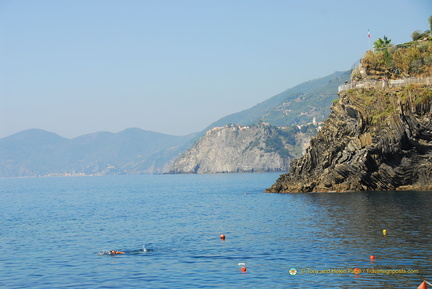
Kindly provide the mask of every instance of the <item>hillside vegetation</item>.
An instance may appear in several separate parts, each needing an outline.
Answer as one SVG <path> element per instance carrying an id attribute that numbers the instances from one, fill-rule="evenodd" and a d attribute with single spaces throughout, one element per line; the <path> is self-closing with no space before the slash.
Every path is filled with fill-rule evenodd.
<path id="1" fill-rule="evenodd" d="M 392 79 L 411 77 L 428 77 L 432 76 L 432 38 L 429 36 L 425 36 L 418 40 L 395 46 L 388 46 L 381 48 L 367 51 L 364 57 L 361 61 L 361 65 L 354 71 L 351 77 L 353 81 L 357 81 L 369 79 L 376 79 L 378 80 L 383 78 Z M 365 73 L 361 73 L 362 67 L 365 71 Z"/>
<path id="2" fill-rule="evenodd" d="M 221 127 L 230 123 L 242 125 L 250 125 L 257 124 L 261 121 L 278 127 L 294 125 L 305 125 L 312 122 L 315 117 L 317 122 L 322 122 L 330 113 L 330 107 L 332 103 L 337 97 L 338 86 L 350 78 L 350 71 L 336 72 L 330 75 L 320 78 L 307 81 L 278 94 L 260 103 L 249 109 L 229 115 L 209 125 L 205 130 L 205 132 L 215 127 Z"/>

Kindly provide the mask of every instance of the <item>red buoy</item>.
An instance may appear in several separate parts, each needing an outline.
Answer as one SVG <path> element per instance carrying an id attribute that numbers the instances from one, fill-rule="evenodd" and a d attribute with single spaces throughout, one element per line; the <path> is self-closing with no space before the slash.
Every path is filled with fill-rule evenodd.
<path id="1" fill-rule="evenodd" d="M 370 260 L 375 260 L 375 256 L 371 255 L 370 258 Z"/>
<path id="2" fill-rule="evenodd" d="M 417 288 L 418 289 L 427 289 L 427 286 L 424 280 Z"/>
<path id="3" fill-rule="evenodd" d="M 355 268 L 354 270 L 354 274 L 358 275 L 359 273 L 360 275 L 361 271 L 359 268 Z"/>
<path id="4" fill-rule="evenodd" d="M 241 272 L 246 272 L 247 268 L 246 270 L 246 267 L 242 267 L 241 270 Z"/>
<path id="5" fill-rule="evenodd" d="M 225 240 L 225 235 L 223 234 L 221 234 L 220 237 L 221 240 Z"/>

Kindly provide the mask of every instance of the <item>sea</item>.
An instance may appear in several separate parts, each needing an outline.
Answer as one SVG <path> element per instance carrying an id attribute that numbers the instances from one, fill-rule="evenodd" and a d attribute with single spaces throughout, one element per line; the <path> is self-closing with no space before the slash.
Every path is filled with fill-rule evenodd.
<path id="1" fill-rule="evenodd" d="M 0 288 L 416 288 L 425 279 L 432 282 L 432 192 L 407 192 L 401 191 L 371 192 L 273 194 L 263 193 L 265 189 L 274 183 L 279 174 L 256 174 L 162 175 L 14 178 L 0 178 Z M 122 251 L 126 254 L 109 254 L 110 250 Z"/>

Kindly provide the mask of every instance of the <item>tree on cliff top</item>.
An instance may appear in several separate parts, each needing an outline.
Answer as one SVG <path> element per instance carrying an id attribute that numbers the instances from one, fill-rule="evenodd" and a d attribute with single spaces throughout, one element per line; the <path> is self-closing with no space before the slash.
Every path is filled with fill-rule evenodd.
<path id="1" fill-rule="evenodd" d="M 419 40 L 422 36 L 421 32 L 419 31 L 421 30 L 418 30 L 414 31 L 411 35 L 412 40 L 415 41 Z"/>
<path id="2" fill-rule="evenodd" d="M 374 42 L 374 44 L 375 49 L 380 49 L 385 48 L 389 46 L 390 46 L 391 40 L 392 39 L 388 39 L 385 35 L 383 38 L 384 39 L 378 38 L 379 39 Z"/>

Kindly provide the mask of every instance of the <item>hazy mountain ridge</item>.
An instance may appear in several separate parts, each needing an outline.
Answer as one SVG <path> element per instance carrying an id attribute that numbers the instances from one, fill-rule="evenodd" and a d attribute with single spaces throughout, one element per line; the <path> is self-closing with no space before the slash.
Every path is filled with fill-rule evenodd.
<path id="1" fill-rule="evenodd" d="M 332 103 L 337 97 L 337 89 L 340 84 L 349 79 L 350 75 L 350 71 L 336 72 L 330 75 L 312 80 L 307 81 L 284 91 L 258 104 L 251 108 L 224 117 L 208 126 L 205 131 L 213 128 L 231 124 L 247 125 L 256 124 L 260 121 L 266 122 L 272 125 L 281 126 L 290 125 L 294 124 L 303 125 L 312 122 L 314 116 L 317 121 L 323 121 L 330 113 L 330 107 Z M 307 117 L 300 118 L 296 123 L 294 116 L 293 121 L 285 121 L 283 125 L 278 119 L 281 116 L 274 117 L 273 111 L 279 111 L 281 106 L 289 102 L 294 104 L 292 115 L 300 115 L 305 107 L 313 107 L 318 108 L 317 112 Z M 294 105 L 299 102 L 305 105 Z"/>
<path id="2" fill-rule="evenodd" d="M 54 133 L 36 129 L 31 129 L 0 139 L 0 176 L 5 177 L 63 175 L 127 174 L 132 172 L 136 174 L 143 173 L 154 173 L 163 172 L 158 168 L 162 166 L 155 159 L 157 154 L 168 154 L 170 158 L 177 154 L 193 135 L 181 137 L 146 131 L 139 129 L 128 129 L 118 133 L 100 132 L 85 135 L 70 139 L 64 138 Z"/>

